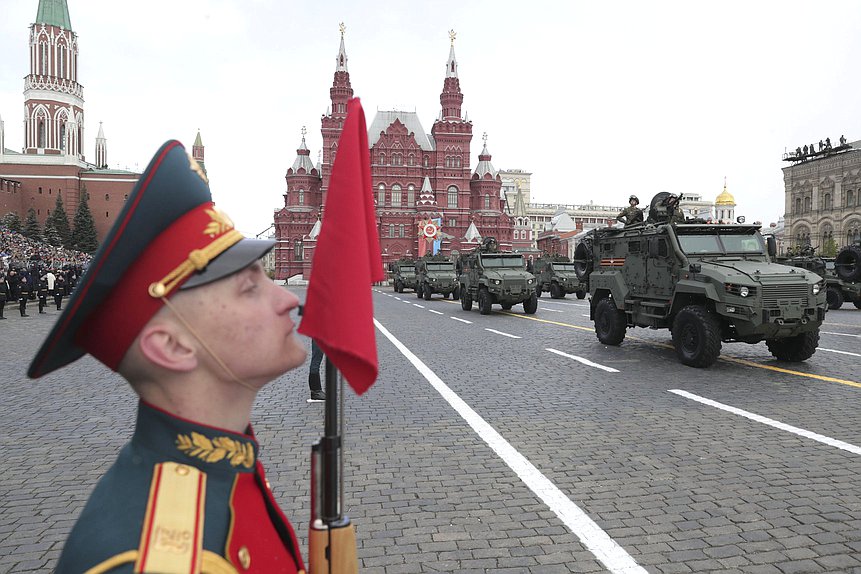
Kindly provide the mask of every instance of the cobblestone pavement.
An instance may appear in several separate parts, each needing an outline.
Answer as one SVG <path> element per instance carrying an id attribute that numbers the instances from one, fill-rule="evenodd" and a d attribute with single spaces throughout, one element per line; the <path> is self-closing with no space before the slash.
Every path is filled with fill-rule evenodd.
<path id="1" fill-rule="evenodd" d="M 603 346 L 594 336 L 587 301 L 542 299 L 535 316 L 524 315 L 520 306 L 484 316 L 437 297 L 428 302 L 378 286 L 374 291 L 375 317 L 391 335 L 376 334 L 381 367 L 378 382 L 364 397 L 347 397 L 346 505 L 357 528 L 362 573 L 479 572 L 497 573 L 632 572 L 861 573 L 861 312 L 850 305 L 828 313 L 817 354 L 804 364 L 774 362 L 764 345 L 724 344 L 722 359 L 706 371 L 680 365 L 671 349 L 669 332 L 631 329 L 620 348 Z M 24 378 L 25 368 L 58 312 L 20 318 L 6 307 L 8 320 L 0 322 L 0 358 L 5 366 L 0 417 L 0 572 L 49 572 L 90 490 L 131 434 L 136 398 L 124 382 L 89 357 L 35 382 Z M 269 385 L 259 396 L 253 417 L 269 479 L 277 497 L 305 544 L 308 516 L 308 454 L 322 427 L 322 404 L 307 404 L 306 370 L 300 369 Z"/>

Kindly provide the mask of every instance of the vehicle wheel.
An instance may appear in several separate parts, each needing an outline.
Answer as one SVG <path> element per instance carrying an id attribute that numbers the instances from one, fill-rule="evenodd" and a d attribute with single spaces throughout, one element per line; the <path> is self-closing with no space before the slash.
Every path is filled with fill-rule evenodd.
<path id="1" fill-rule="evenodd" d="M 479 312 L 483 315 L 487 315 L 491 313 L 492 305 L 492 300 L 490 295 L 486 288 L 480 288 L 478 295 L 478 300 Z"/>
<path id="2" fill-rule="evenodd" d="M 551 283 L 550 290 L 552 300 L 553 299 L 559 299 L 564 297 L 564 293 L 562 295 L 560 286 L 556 283 Z"/>
<path id="3" fill-rule="evenodd" d="M 511 303 L 502 303 L 501 306 L 503 310 L 510 310 L 513 306 L 513 304 Z"/>
<path id="4" fill-rule="evenodd" d="M 780 339 L 767 339 L 766 344 L 772 355 L 779 360 L 790 362 L 801 362 L 811 357 L 815 352 L 818 345 L 819 337 L 819 329 L 814 330 L 791 337 Z"/>
<path id="5" fill-rule="evenodd" d="M 421 284 L 418 284 L 415 290 L 416 296 L 418 299 L 422 298 L 422 290 L 423 288 Z"/>
<path id="6" fill-rule="evenodd" d="M 585 298 L 586 296 L 586 292 L 583 290 L 579 290 L 581 291 L 577 291 L 576 294 L 577 299 L 581 300 Z"/>
<path id="7" fill-rule="evenodd" d="M 624 312 L 617 309 L 612 299 L 606 297 L 598 301 L 595 310 L 595 329 L 596 335 L 600 342 L 610 345 L 619 345 L 624 339 L 627 327 L 627 323 Z"/>
<path id="8" fill-rule="evenodd" d="M 829 309 L 833 310 L 840 309 L 844 302 L 844 297 L 842 292 L 839 288 L 832 286 L 828 286 L 826 290 L 826 298 Z"/>
<path id="9" fill-rule="evenodd" d="M 532 314 L 536 313 L 538 306 L 538 302 L 536 294 L 533 295 L 523 303 L 524 311 L 527 314 Z"/>
<path id="10" fill-rule="evenodd" d="M 540 285 L 539 284 L 536 288 L 536 297 L 541 297 L 542 293 L 542 290 Z"/>
<path id="11" fill-rule="evenodd" d="M 857 245 L 849 245 L 840 250 L 835 259 L 835 272 L 839 277 L 845 281 L 856 281 L 861 280 L 861 248 Z"/>
<path id="12" fill-rule="evenodd" d="M 582 280 L 589 276 L 593 268 L 593 256 L 590 242 L 583 240 L 577 246 L 574 255 L 574 269 L 577 277 Z"/>
<path id="13" fill-rule="evenodd" d="M 462 309 L 469 312 L 472 308 L 472 300 L 471 296 L 466 289 L 462 290 L 460 299 L 461 301 Z"/>
<path id="14" fill-rule="evenodd" d="M 861 298 L 859 298 L 852 301 L 854 306 L 858 309 L 861 309 Z"/>
<path id="15" fill-rule="evenodd" d="M 455 300 L 459 299 L 460 297 L 460 286 L 456 287 L 452 293 L 452 299 Z"/>
<path id="16" fill-rule="evenodd" d="M 712 365 L 720 355 L 721 347 L 721 336 L 720 327 L 716 319 L 703 307 L 699 305 L 690 305 L 683 308 L 676 316 L 673 322 L 672 331 L 673 343 L 680 361 L 686 365 L 700 368 Z"/>
<path id="17" fill-rule="evenodd" d="M 429 285 L 426 285 L 422 287 L 422 289 L 423 297 L 425 301 L 430 301 L 432 296 L 432 290 Z"/>

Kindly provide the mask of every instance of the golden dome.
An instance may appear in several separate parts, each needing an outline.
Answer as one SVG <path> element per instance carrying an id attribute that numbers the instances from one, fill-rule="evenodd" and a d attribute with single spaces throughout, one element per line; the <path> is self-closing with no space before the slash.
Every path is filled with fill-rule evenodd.
<path id="1" fill-rule="evenodd" d="M 728 192 L 725 183 L 723 190 L 717 197 L 715 201 L 715 205 L 724 205 L 735 206 L 736 204 L 733 195 Z"/>

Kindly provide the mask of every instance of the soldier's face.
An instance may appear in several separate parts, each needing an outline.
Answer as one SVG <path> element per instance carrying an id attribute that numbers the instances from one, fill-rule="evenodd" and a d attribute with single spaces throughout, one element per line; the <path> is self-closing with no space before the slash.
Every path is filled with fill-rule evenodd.
<path id="1" fill-rule="evenodd" d="M 276 285 L 266 275 L 261 264 L 257 262 L 246 269 L 215 282 L 177 294 L 183 298 L 183 314 L 211 348 L 240 380 L 257 387 L 261 386 L 303 363 L 307 355 L 305 348 L 294 335 L 295 325 L 289 313 L 298 307 L 298 298 L 286 289 Z M 200 359 L 219 376 L 224 376 L 223 369 L 215 363 L 205 350 L 201 350 Z"/>

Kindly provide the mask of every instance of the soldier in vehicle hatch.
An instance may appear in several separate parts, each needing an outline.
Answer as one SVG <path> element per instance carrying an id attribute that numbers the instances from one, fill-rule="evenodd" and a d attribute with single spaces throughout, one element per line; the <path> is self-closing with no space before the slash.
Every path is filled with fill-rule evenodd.
<path id="1" fill-rule="evenodd" d="M 632 194 L 629 198 L 629 206 L 621 211 L 616 219 L 624 223 L 626 228 L 627 227 L 634 224 L 643 222 L 644 219 L 643 214 L 643 209 L 636 207 L 639 203 L 638 197 Z"/>

